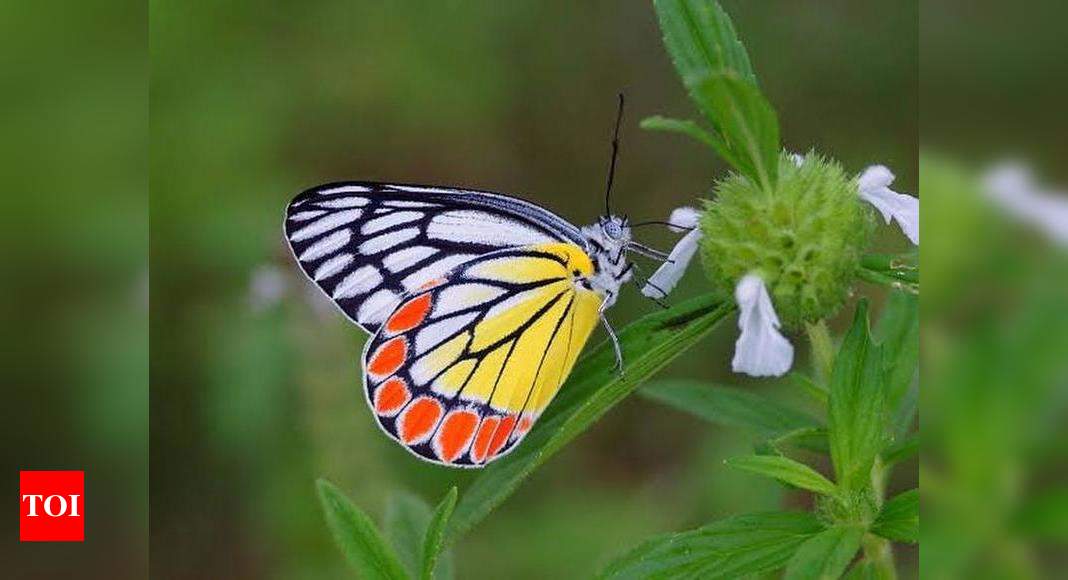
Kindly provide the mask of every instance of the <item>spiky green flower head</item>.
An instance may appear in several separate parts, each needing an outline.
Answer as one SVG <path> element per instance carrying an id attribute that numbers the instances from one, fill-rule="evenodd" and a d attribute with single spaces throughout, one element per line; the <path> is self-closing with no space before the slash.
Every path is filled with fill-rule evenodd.
<path id="1" fill-rule="evenodd" d="M 734 173 L 715 184 L 713 199 L 706 202 L 701 224 L 703 235 L 701 246 L 702 261 L 708 275 L 718 289 L 729 297 L 743 276 L 756 271 L 766 284 L 782 323 L 795 330 L 804 322 L 812 322 L 832 316 L 845 301 L 857 270 L 862 253 L 867 247 L 875 224 L 871 212 L 858 197 L 856 180 L 846 175 L 838 163 L 811 152 L 798 163 L 785 153 L 780 156 L 778 181 L 773 191 L 768 191 L 744 176 Z"/>

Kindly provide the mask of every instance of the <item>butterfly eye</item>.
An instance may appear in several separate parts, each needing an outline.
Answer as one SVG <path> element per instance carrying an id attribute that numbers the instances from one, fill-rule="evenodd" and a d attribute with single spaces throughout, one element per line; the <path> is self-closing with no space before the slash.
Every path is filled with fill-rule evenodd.
<path id="1" fill-rule="evenodd" d="M 610 238 L 615 239 L 619 239 L 622 235 L 622 230 L 620 224 L 613 220 L 612 221 L 608 221 L 603 224 L 603 230 L 606 235 Z"/>

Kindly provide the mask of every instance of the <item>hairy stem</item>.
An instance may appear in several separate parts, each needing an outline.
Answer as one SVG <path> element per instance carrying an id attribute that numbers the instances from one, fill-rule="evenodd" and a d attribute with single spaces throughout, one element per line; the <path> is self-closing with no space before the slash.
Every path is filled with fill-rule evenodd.
<path id="1" fill-rule="evenodd" d="M 817 380 L 824 384 L 829 380 L 832 370 L 835 356 L 833 340 L 825 321 L 821 320 L 816 323 L 806 323 L 805 327 L 810 341 Z"/>
<path id="2" fill-rule="evenodd" d="M 864 538 L 862 544 L 865 560 L 871 564 L 871 570 L 877 580 L 896 580 L 897 575 L 890 541 L 868 533 Z"/>

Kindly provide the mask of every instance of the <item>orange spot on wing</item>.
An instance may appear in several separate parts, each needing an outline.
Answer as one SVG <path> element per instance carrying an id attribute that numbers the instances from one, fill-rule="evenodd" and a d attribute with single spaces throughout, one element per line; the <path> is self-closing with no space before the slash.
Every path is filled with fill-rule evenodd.
<path id="1" fill-rule="evenodd" d="M 483 421 L 478 431 L 471 453 L 472 460 L 476 463 L 481 463 L 486 457 L 494 431 L 499 423 L 499 417 L 486 417 Z"/>
<path id="2" fill-rule="evenodd" d="M 374 404 L 375 412 L 379 415 L 390 415 L 394 414 L 402 408 L 410 399 L 411 395 L 404 381 L 395 377 L 388 380 L 378 387 L 374 396 Z"/>
<path id="3" fill-rule="evenodd" d="M 479 418 L 477 414 L 471 411 L 453 411 L 446 416 L 437 435 L 437 450 L 440 457 L 443 461 L 450 463 L 460 456 L 470 442 L 478 425 Z"/>
<path id="4" fill-rule="evenodd" d="M 431 306 L 431 293 L 426 293 L 409 301 L 400 307 L 390 318 L 386 324 L 386 330 L 394 334 L 407 331 L 419 325 L 425 318 Z"/>
<path id="5" fill-rule="evenodd" d="M 420 442 L 428 437 L 443 413 L 442 405 L 435 399 L 428 397 L 420 397 L 413 402 L 402 414 L 398 421 L 400 440 L 409 446 Z"/>
<path id="6" fill-rule="evenodd" d="M 509 415 L 504 417 L 499 426 L 495 431 L 492 438 L 489 450 L 490 456 L 496 456 L 504 446 L 516 422 L 516 415 Z"/>
<path id="7" fill-rule="evenodd" d="M 380 376 L 384 376 L 392 374 L 404 363 L 407 353 L 407 343 L 403 337 L 396 337 L 386 342 L 377 349 L 370 358 L 366 368 L 369 374 Z"/>
<path id="8" fill-rule="evenodd" d="M 517 434 L 522 435 L 529 431 L 533 423 L 533 419 L 528 415 L 523 415 L 519 421 L 516 430 Z"/>

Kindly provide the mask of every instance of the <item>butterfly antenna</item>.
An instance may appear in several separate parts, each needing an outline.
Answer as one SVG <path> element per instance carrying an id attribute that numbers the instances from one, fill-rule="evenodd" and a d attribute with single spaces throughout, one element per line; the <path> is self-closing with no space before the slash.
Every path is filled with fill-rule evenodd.
<path id="1" fill-rule="evenodd" d="M 690 231 L 695 228 L 691 227 L 681 226 L 667 221 L 653 220 L 640 222 L 631 225 L 628 227 L 634 228 L 652 225 L 660 225 L 675 229 L 686 231 Z"/>
<path id="2" fill-rule="evenodd" d="M 619 147 L 619 134 L 623 112 L 624 104 L 624 94 L 618 93 L 618 108 L 617 115 L 612 142 L 612 150 L 609 171 L 608 171 L 605 201 L 606 215 L 611 215 L 610 204 L 610 196 L 612 188 L 618 155 Z"/>

